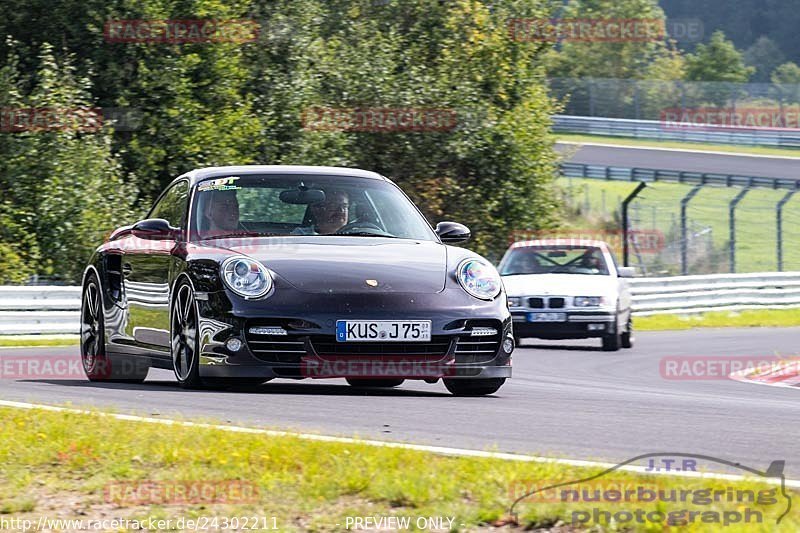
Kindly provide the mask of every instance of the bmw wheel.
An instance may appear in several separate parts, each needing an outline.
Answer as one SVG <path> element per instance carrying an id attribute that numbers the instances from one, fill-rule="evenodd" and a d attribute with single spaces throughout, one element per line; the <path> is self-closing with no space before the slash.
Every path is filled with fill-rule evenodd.
<path id="1" fill-rule="evenodd" d="M 633 321 L 632 318 L 629 318 L 626 330 L 621 336 L 621 344 L 622 348 L 628 349 L 633 347 L 634 339 Z"/>
<path id="2" fill-rule="evenodd" d="M 612 333 L 604 335 L 602 338 L 602 349 L 605 351 L 617 351 L 620 349 L 621 341 L 621 336 L 618 330 L 618 318 L 613 323 Z"/>

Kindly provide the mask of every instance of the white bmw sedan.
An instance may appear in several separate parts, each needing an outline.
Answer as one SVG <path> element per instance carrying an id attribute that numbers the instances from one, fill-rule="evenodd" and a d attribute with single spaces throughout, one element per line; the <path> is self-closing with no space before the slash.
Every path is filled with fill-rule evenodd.
<path id="1" fill-rule="evenodd" d="M 565 239 L 551 239 L 516 242 L 508 249 L 498 268 L 507 292 L 513 320 L 513 332 L 518 345 L 522 338 L 567 339 L 601 338 L 603 350 L 610 351 L 633 347 L 633 329 L 630 292 L 626 278 L 634 277 L 633 267 L 618 267 L 606 243 L 601 241 Z"/>

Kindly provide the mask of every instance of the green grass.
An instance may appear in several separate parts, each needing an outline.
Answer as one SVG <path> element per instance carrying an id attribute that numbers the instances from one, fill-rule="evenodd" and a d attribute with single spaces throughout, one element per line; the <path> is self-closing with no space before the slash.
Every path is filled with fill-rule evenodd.
<path id="1" fill-rule="evenodd" d="M 753 187 L 738 205 L 736 212 L 737 272 L 777 271 L 776 204 L 787 192 Z M 680 275 L 680 261 L 678 243 L 680 239 L 680 200 L 693 188 L 687 185 L 666 183 L 651 183 L 646 187 L 632 204 L 629 212 L 634 228 L 646 230 L 655 228 L 664 234 L 667 244 L 673 243 L 673 248 L 659 257 L 643 254 L 642 259 L 651 269 L 648 275 Z M 705 187 L 692 199 L 687 211 L 690 227 L 697 231 L 708 230 L 706 237 L 712 244 L 713 251 L 704 251 L 699 259 L 689 258 L 695 262 L 690 273 L 729 272 L 728 244 L 729 240 L 729 202 L 739 193 L 739 188 Z M 577 220 L 570 223 L 576 227 L 597 225 L 597 222 L 581 222 L 591 220 L 619 220 L 614 214 L 624 198 L 634 190 L 636 183 L 592 179 L 560 178 L 557 182 L 564 190 L 571 204 L 578 206 L 581 212 Z M 798 207 L 800 195 L 796 195 L 784 208 L 784 270 L 800 270 L 800 219 Z M 634 256 L 631 264 L 637 264 Z"/>
<path id="2" fill-rule="evenodd" d="M 79 343 L 79 337 L 76 335 L 10 335 L 6 336 L 0 336 L 0 347 L 50 347 L 77 346 Z"/>
<path id="3" fill-rule="evenodd" d="M 3 436 L 0 440 L 0 518 L 71 518 L 115 517 L 133 519 L 211 516 L 273 516 L 280 531 L 345 531 L 347 516 L 455 517 L 453 531 L 485 529 L 488 524 L 504 524 L 512 499 L 526 494 L 526 487 L 580 479 L 600 473 L 599 469 L 554 464 L 452 457 L 419 451 L 221 431 L 214 428 L 171 426 L 70 413 L 0 408 Z M 109 483 L 194 483 L 206 485 L 235 482 L 252 484 L 248 500 L 223 503 L 136 502 L 124 497 L 108 497 Z M 561 521 L 570 522 L 572 513 L 597 507 L 608 511 L 666 509 L 664 503 L 568 503 L 557 500 L 543 501 L 527 497 L 517 510 L 519 527 L 548 527 Z M 725 489 L 770 490 L 758 481 L 737 482 L 671 477 L 655 477 L 617 471 L 588 487 L 603 490 L 631 486 L 683 489 Z M 764 512 L 764 524 L 728 526 L 725 531 L 771 531 L 785 507 L 783 498 L 779 506 L 768 504 L 752 506 Z M 737 503 L 722 502 L 699 506 L 681 503 L 681 507 L 716 512 L 735 511 Z M 796 530 L 800 525 L 796 513 L 784 519 L 785 530 Z M 633 530 L 663 531 L 662 524 L 650 524 Z M 707 523 L 686 528 L 691 531 L 712 531 Z"/>
<path id="4" fill-rule="evenodd" d="M 627 146 L 638 146 L 662 148 L 672 148 L 686 150 L 715 151 L 724 152 L 765 155 L 796 157 L 800 158 L 800 149 L 755 146 L 718 144 L 640 139 L 625 138 L 621 137 L 562 133 L 556 133 L 557 140 L 581 143 L 579 142 L 622 145 Z"/>
<path id="5" fill-rule="evenodd" d="M 774 309 L 772 310 L 745 310 L 736 312 L 726 311 L 681 315 L 662 315 L 640 316 L 635 319 L 635 326 L 638 331 L 681 330 L 705 327 L 709 328 L 724 327 L 794 327 L 800 326 L 800 309 Z"/>

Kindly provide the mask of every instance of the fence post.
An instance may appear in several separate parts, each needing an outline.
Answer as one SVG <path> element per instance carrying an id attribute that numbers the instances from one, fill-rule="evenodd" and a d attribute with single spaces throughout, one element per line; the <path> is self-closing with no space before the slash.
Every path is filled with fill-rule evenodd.
<path id="1" fill-rule="evenodd" d="M 628 225 L 628 206 L 646 186 L 646 182 L 639 182 L 639 184 L 632 193 L 628 195 L 622 203 L 622 228 L 623 250 L 623 266 L 629 266 L 629 258 Z"/>
<path id="2" fill-rule="evenodd" d="M 735 254 L 736 248 L 735 221 L 735 213 L 736 207 L 750 190 L 749 186 L 740 191 L 729 204 L 729 254 L 730 270 L 732 274 L 736 272 Z"/>
<path id="3" fill-rule="evenodd" d="M 783 269 L 783 208 L 798 190 L 793 190 L 786 193 L 786 195 L 778 202 L 776 212 L 777 254 L 777 270 L 782 273 Z"/>
<path id="4" fill-rule="evenodd" d="M 687 214 L 686 214 L 689 201 L 701 190 L 703 186 L 702 184 L 698 184 L 683 197 L 681 201 L 680 221 L 681 231 L 681 267 L 682 275 L 688 275 L 688 261 L 687 218 Z"/>

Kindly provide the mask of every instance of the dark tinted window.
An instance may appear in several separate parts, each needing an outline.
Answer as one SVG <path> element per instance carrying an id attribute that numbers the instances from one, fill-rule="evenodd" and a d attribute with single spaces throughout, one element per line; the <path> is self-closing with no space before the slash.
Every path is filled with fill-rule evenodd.
<path id="1" fill-rule="evenodd" d="M 153 208 L 148 218 L 161 218 L 167 220 L 172 227 L 182 228 L 184 224 L 187 210 L 189 191 L 187 182 L 183 181 L 177 184 L 167 191 Z"/>

